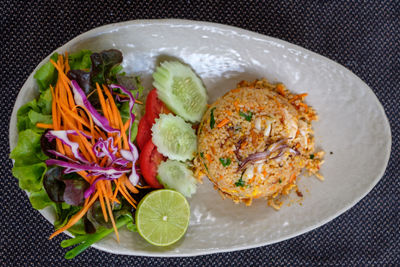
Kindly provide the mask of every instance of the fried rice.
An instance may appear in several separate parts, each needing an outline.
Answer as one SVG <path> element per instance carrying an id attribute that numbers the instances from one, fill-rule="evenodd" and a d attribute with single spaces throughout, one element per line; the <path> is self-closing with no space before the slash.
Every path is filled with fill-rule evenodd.
<path id="1" fill-rule="evenodd" d="M 198 153 L 195 159 L 195 175 L 200 178 L 206 175 L 224 198 L 228 197 L 236 203 L 243 202 L 247 205 L 251 205 L 253 199 L 262 198 L 266 199 L 269 204 L 278 210 L 282 204 L 282 196 L 297 188 L 296 183 L 303 169 L 308 175 L 315 175 L 320 179 L 324 178 L 319 172 L 324 156 L 324 151 L 314 152 L 314 137 L 311 123 L 319 118 L 314 109 L 304 103 L 304 99 L 307 94 L 293 94 L 282 84 L 272 84 L 264 79 L 251 82 L 243 81 L 234 89 L 227 93 L 210 106 L 204 115 L 198 129 Z"/>

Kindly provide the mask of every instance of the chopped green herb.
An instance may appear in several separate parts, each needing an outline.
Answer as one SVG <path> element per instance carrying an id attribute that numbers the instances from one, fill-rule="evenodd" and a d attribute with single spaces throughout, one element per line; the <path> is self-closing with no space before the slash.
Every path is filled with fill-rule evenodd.
<path id="1" fill-rule="evenodd" d="M 310 159 L 314 159 L 314 154 L 311 154 L 310 157 Z"/>
<path id="2" fill-rule="evenodd" d="M 230 165 L 231 163 L 231 159 L 229 158 L 219 158 L 219 160 L 224 167 L 226 167 Z"/>
<path id="3" fill-rule="evenodd" d="M 247 113 L 245 113 L 241 111 L 239 111 L 239 115 L 245 118 L 245 120 L 249 121 L 250 122 L 252 118 L 253 113 L 250 111 Z"/>
<path id="4" fill-rule="evenodd" d="M 204 152 L 200 152 L 201 159 L 202 157 L 204 160 Z"/>
<path id="5" fill-rule="evenodd" d="M 207 172 L 209 172 L 207 165 L 203 162 L 203 164 Z"/>
<path id="6" fill-rule="evenodd" d="M 282 180 L 280 178 L 279 181 L 280 185 L 282 182 Z"/>
<path id="7" fill-rule="evenodd" d="M 236 183 L 235 181 L 235 186 L 236 186 L 239 187 L 237 186 L 244 187 L 245 186 L 245 182 L 242 180 L 242 176 Z"/>
<path id="8" fill-rule="evenodd" d="M 216 108 L 217 107 L 215 107 L 211 109 L 210 122 L 210 128 L 213 129 L 215 124 L 214 111 Z"/>

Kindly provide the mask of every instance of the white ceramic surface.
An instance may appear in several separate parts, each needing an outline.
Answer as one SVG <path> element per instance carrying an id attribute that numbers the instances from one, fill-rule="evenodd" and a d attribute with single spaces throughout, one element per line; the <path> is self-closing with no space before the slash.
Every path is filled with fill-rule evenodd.
<path id="1" fill-rule="evenodd" d="M 198 187 L 198 192 L 190 201 L 192 214 L 189 229 L 184 239 L 169 248 L 156 248 L 143 241 L 139 235 L 125 231 L 121 232 L 121 242 L 117 244 L 114 235 L 93 246 L 99 249 L 120 254 L 155 256 L 190 256 L 250 248 L 273 243 L 299 235 L 324 224 L 341 214 L 354 205 L 369 192 L 382 176 L 389 158 L 391 143 L 390 127 L 382 106 L 370 88 L 356 76 L 344 67 L 328 59 L 295 45 L 280 40 L 237 28 L 217 24 L 182 20 L 150 20 L 127 22 L 100 27 L 78 36 L 57 50 L 58 52 L 75 51 L 84 48 L 96 51 L 113 48 L 120 49 L 124 56 L 123 66 L 128 73 L 141 73 L 146 87 L 152 86 L 150 76 L 158 62 L 167 58 L 177 58 L 190 65 L 204 81 L 212 101 L 234 87 L 240 80 L 266 77 L 271 81 L 282 81 L 288 88 L 297 93 L 308 92 L 307 102 L 316 109 L 321 120 L 314 124 L 317 146 L 328 152 L 321 171 L 325 177 L 324 183 L 312 177 L 303 177 L 298 184 L 305 197 L 301 204 L 284 205 L 279 212 L 268 207 L 263 200 L 255 201 L 251 207 L 233 204 L 230 200 L 222 200 L 208 181 Z M 18 95 L 11 119 L 10 130 L 10 144 L 12 149 L 16 144 L 17 137 L 16 124 L 16 111 L 24 103 L 30 100 L 38 93 L 32 74 L 49 58 L 45 58 L 29 77 Z M 51 222 L 55 219 L 51 210 L 40 211 Z M 293 194 L 289 199 L 298 200 Z M 53 228 L 50 223 L 42 226 Z"/>

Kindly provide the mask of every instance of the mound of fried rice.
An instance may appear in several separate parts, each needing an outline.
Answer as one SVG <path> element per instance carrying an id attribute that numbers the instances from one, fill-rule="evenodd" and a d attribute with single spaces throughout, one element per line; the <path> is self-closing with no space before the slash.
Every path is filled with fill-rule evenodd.
<path id="1" fill-rule="evenodd" d="M 303 169 L 310 175 L 315 175 L 322 180 L 323 176 L 318 172 L 323 161 L 324 151 L 314 153 L 314 140 L 311 122 L 318 119 L 315 110 L 304 103 L 304 99 L 307 94 L 293 94 L 287 90 L 283 84 L 270 84 L 266 79 L 250 82 L 241 81 L 237 87 L 221 97 L 209 107 L 203 117 L 198 130 L 198 153 L 195 159 L 195 176 L 200 177 L 207 176 L 224 198 L 229 197 L 236 203 L 243 202 L 247 205 L 251 205 L 253 199 L 265 198 L 270 206 L 279 209 L 282 204 L 282 195 L 288 195 L 291 190 L 297 190 L 296 182 Z"/>

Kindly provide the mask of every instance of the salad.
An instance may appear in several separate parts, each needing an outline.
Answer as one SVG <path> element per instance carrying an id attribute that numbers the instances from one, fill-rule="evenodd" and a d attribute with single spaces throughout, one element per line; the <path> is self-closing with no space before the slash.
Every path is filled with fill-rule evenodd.
<path id="1" fill-rule="evenodd" d="M 162 62 L 153 75 L 155 88 L 147 93 L 138 76 L 124 74 L 122 64 L 123 56 L 120 51 L 113 49 L 96 53 L 86 50 L 64 55 L 56 53 L 33 75 L 39 87 L 39 97 L 21 106 L 17 113 L 18 143 L 9 156 L 14 160 L 13 174 L 19 181 L 20 188 L 27 191 L 33 208 L 40 210 L 50 206 L 55 212 L 54 232 L 50 239 L 67 230 L 75 237 L 61 242 L 62 248 L 76 246 L 66 253 L 65 258 L 73 258 L 91 245 L 112 233 L 120 240 L 118 229 L 124 227 L 133 232 L 137 232 L 149 243 L 159 246 L 167 246 L 177 242 L 185 233 L 190 219 L 190 208 L 186 199 L 196 192 L 197 181 L 193 175 L 191 162 L 197 152 L 197 139 L 195 129 L 207 107 L 207 93 L 201 81 L 190 67 L 179 62 Z"/>

